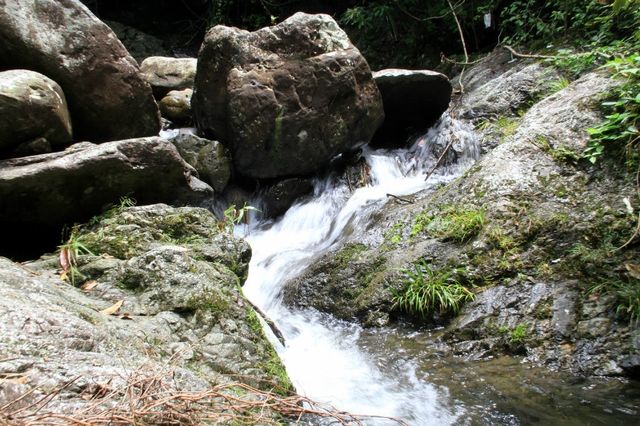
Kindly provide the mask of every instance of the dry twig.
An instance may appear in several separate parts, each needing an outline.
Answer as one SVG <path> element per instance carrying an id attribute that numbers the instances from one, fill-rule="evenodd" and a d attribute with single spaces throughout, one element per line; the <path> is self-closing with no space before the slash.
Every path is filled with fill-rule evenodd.
<path id="1" fill-rule="evenodd" d="M 77 378 L 60 387 L 26 407 L 12 411 L 7 409 L 24 396 L 4 406 L 0 412 L 0 422 L 4 419 L 15 424 L 27 426 L 54 425 L 195 425 L 207 422 L 274 425 L 281 424 L 283 417 L 297 423 L 307 417 L 328 419 L 341 425 L 364 425 L 366 420 L 375 418 L 393 421 L 400 425 L 408 425 L 400 419 L 381 416 L 356 415 L 337 410 L 333 407 L 319 404 L 305 397 L 297 395 L 284 396 L 237 382 L 217 385 L 205 390 L 195 391 L 183 391 L 173 379 L 173 370 L 169 375 L 140 371 L 131 375 L 123 385 L 110 390 L 98 385 L 86 395 L 88 403 L 72 412 L 63 413 L 45 410 L 56 397 Z"/>

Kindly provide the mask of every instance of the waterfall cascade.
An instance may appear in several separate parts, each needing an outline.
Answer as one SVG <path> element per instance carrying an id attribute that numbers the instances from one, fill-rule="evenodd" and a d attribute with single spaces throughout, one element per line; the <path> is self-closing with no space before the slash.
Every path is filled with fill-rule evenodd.
<path id="1" fill-rule="evenodd" d="M 366 149 L 363 154 L 370 168 L 371 184 L 351 192 L 346 184 L 330 177 L 316 181 L 314 196 L 291 207 L 283 217 L 272 223 L 259 222 L 237 230 L 251 245 L 253 252 L 248 278 L 244 288 L 245 294 L 275 322 L 285 337 L 286 345 L 278 348 L 291 379 L 299 392 L 313 399 L 353 413 L 399 417 L 415 424 L 452 424 L 460 414 L 459 409 L 446 408 L 446 402 L 439 402 L 444 390 L 418 380 L 411 364 L 387 365 L 359 347 L 360 327 L 311 310 L 293 312 L 283 305 L 278 297 L 282 285 L 289 279 L 300 273 L 319 255 L 339 244 L 352 233 L 363 232 L 373 212 L 386 202 L 388 193 L 400 196 L 416 193 L 455 178 L 474 162 L 478 155 L 478 143 L 471 127 L 445 114 L 437 125 L 420 138 L 408 149 L 374 151 Z M 443 163 L 425 181 L 425 175 L 429 173 L 450 141 L 452 145 Z"/>

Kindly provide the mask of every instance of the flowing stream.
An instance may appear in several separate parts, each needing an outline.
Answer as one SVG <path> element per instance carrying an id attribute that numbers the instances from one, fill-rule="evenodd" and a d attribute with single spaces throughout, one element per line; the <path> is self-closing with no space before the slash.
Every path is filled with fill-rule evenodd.
<path id="1" fill-rule="evenodd" d="M 495 372 L 495 363 L 484 364 L 460 377 L 460 372 L 450 369 L 457 361 L 428 361 L 428 334 L 395 328 L 368 330 L 312 310 L 293 311 L 282 304 L 279 295 L 283 284 L 300 273 L 320 255 L 337 247 L 354 233 L 364 233 L 373 213 L 387 201 L 389 193 L 400 197 L 430 189 L 456 178 L 475 161 L 479 154 L 478 144 L 472 129 L 462 122 L 445 115 L 436 126 L 405 150 L 364 150 L 364 156 L 370 168 L 371 185 L 351 191 L 347 184 L 332 176 L 316 181 L 314 196 L 293 206 L 277 221 L 260 221 L 235 230 L 248 241 L 253 251 L 248 278 L 244 288 L 245 295 L 266 313 L 283 334 L 286 344 L 282 345 L 274 339 L 274 343 L 298 392 L 315 400 L 355 414 L 376 415 L 400 418 L 411 425 L 486 424 L 521 424 L 521 419 L 546 409 L 524 403 L 514 408 L 500 403 L 500 393 L 508 392 L 509 384 L 495 383 L 487 384 L 481 372 L 483 368 Z M 425 181 L 425 174 L 432 170 L 440 153 L 453 137 L 452 156 Z M 501 360 L 499 369 L 509 378 L 518 377 L 520 381 L 528 379 L 519 376 L 524 367 Z M 396 424 L 386 419 L 369 419 L 365 424 Z M 532 374 L 534 383 L 541 376 L 536 373 Z M 523 390 L 514 401 L 527 393 Z M 461 371 L 471 368 L 461 364 Z M 567 392 L 563 387 L 557 392 Z"/>

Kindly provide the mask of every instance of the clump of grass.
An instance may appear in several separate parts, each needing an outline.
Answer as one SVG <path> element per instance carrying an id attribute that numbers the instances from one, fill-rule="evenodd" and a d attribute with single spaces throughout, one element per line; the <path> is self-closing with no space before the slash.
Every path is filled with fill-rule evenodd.
<path id="1" fill-rule="evenodd" d="M 607 294 L 612 295 L 615 299 L 614 303 L 617 314 L 629 319 L 631 325 L 637 325 L 640 318 L 640 280 L 635 278 L 630 277 L 626 280 L 616 280 L 600 283 L 594 286 L 590 289 L 590 293 L 601 294 Z"/>
<path id="2" fill-rule="evenodd" d="M 78 269 L 77 264 L 78 256 L 83 254 L 94 255 L 84 244 L 78 230 L 77 226 L 70 231 L 69 237 L 65 243 L 59 246 L 59 262 L 62 269 L 61 279 L 66 281 L 75 286 L 78 281 L 86 278 Z"/>
<path id="3" fill-rule="evenodd" d="M 459 208 L 454 206 L 447 207 L 438 214 L 426 212 L 422 212 L 415 218 L 409 236 L 414 237 L 423 232 L 434 237 L 459 242 L 463 242 L 467 241 L 479 233 L 483 227 L 485 222 L 485 214 L 484 210 L 475 208 Z"/>
<path id="4" fill-rule="evenodd" d="M 467 289 L 455 279 L 453 271 L 440 271 L 432 269 L 425 261 L 421 260 L 408 269 L 403 270 L 406 277 L 403 289 L 393 296 L 393 308 L 413 315 L 424 316 L 434 313 L 444 315 L 457 313 L 464 303 L 474 299 L 474 294 Z"/>

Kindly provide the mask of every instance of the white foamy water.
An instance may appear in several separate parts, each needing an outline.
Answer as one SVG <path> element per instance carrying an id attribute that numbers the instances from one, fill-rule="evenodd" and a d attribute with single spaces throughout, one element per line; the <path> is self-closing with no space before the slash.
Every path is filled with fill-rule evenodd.
<path id="1" fill-rule="evenodd" d="M 284 216 L 274 223 L 259 223 L 238 231 L 251 245 L 253 254 L 244 291 L 247 297 L 267 314 L 283 333 L 286 344 L 277 348 L 290 376 L 299 393 L 315 400 L 355 414 L 377 415 L 401 418 L 409 424 L 453 424 L 461 413 L 446 404 L 446 390 L 417 379 L 412 365 L 391 366 L 358 347 L 359 326 L 339 321 L 311 310 L 293 312 L 283 305 L 278 296 L 284 283 L 304 271 L 316 257 L 326 252 L 353 232 L 364 232 L 372 213 L 385 203 L 389 194 L 405 196 L 451 180 L 468 168 L 478 156 L 478 146 L 471 128 L 445 114 L 440 122 L 409 149 L 388 151 L 365 151 L 364 155 L 370 168 L 372 184 L 351 192 L 346 184 L 336 184 L 330 179 L 316 182 L 314 197 L 292 206 Z M 452 139 L 454 148 L 447 161 L 425 181 L 425 176 L 434 166 L 438 157 L 431 152 L 437 147 L 440 152 Z M 366 424 L 393 424 L 385 421 L 371 419 Z"/>

